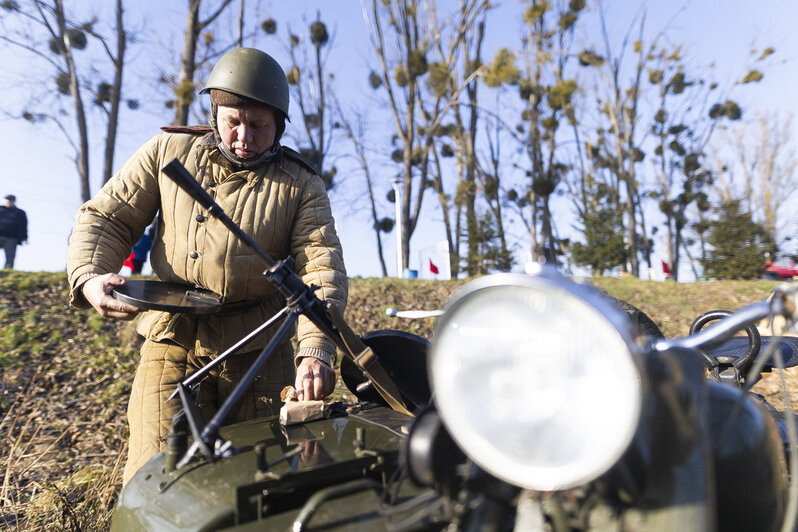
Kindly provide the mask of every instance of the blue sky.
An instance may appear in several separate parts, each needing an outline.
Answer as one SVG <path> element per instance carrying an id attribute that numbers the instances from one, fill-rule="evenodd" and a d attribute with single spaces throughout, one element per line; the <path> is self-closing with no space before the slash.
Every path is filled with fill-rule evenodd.
<path id="1" fill-rule="evenodd" d="M 669 40 L 685 45 L 684 52 L 690 64 L 706 65 L 715 60 L 721 79 L 738 75 L 752 47 L 774 46 L 777 54 L 769 67 L 756 100 L 744 102 L 751 115 L 756 110 L 795 114 L 798 103 L 794 97 L 798 83 L 798 40 L 794 26 L 798 16 L 798 3 L 786 0 L 772 0 L 767 2 L 704 0 L 690 1 L 680 8 L 678 2 L 605 1 L 611 35 L 618 38 L 626 31 L 635 13 L 644 7 L 650 33 L 670 22 Z M 18 206 L 28 211 L 30 243 L 18 250 L 16 268 L 24 270 L 64 270 L 67 239 L 75 213 L 80 204 L 78 184 L 70 149 L 54 126 L 32 126 L 0 116 L 0 194 L 14 193 L 18 198 Z M 341 95 L 369 97 L 365 78 L 374 63 L 359 0 L 284 1 L 260 2 L 261 14 L 269 14 L 281 23 L 280 35 L 284 37 L 286 21 L 298 31 L 304 15 L 313 20 L 318 9 L 336 39 L 330 59 L 331 64 L 344 65 L 336 73 L 336 88 Z M 380 274 L 373 234 L 363 213 L 367 206 L 354 186 L 347 188 L 347 181 L 357 182 L 357 175 L 339 175 L 344 186 L 331 196 L 350 275 L 375 276 Z M 160 50 L 156 61 L 165 66 L 176 61 L 181 40 L 184 2 L 167 3 L 148 0 L 128 3 L 127 14 L 130 27 L 147 29 L 141 36 L 147 51 L 130 52 L 138 73 L 149 60 L 150 50 Z M 138 85 L 136 96 L 144 102 L 141 111 L 124 113 L 117 153 L 116 168 L 142 143 L 171 121 L 171 113 L 161 110 L 158 94 Z M 497 3 L 495 14 L 488 20 L 486 58 L 501 46 L 516 46 L 522 5 L 514 0 Z M 30 90 L 21 82 L 37 72 L 35 64 L 23 55 L 1 47 L 0 58 L 6 72 L 0 76 L 0 90 L 7 94 Z M 417 252 L 445 238 L 437 213 L 428 200 L 423 230 L 417 231 L 412 243 L 411 267 L 419 267 Z M 101 134 L 92 137 L 92 193 L 97 191 L 101 166 Z M 392 232 L 383 239 L 390 274 L 395 273 L 395 239 Z M 286 64 L 284 52 L 274 39 L 264 49 Z M 457 4 L 452 1 L 439 2 L 439 9 L 444 12 Z"/>

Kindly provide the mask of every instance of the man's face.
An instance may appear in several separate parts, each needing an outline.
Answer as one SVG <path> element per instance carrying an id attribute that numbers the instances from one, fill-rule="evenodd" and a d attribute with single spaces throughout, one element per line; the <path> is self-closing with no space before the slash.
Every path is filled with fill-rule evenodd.
<path id="1" fill-rule="evenodd" d="M 226 147 L 237 156 L 243 159 L 249 159 L 255 157 L 263 152 L 273 144 L 276 133 L 276 127 L 274 115 L 271 109 L 259 106 L 230 107 L 224 106 L 219 106 L 217 112 L 217 121 L 219 133 Z"/>
<path id="2" fill-rule="evenodd" d="M 13 207 L 15 206 L 15 202 L 13 199 L 7 198 L 6 197 L 5 204 L 6 202 L 6 207 Z"/>

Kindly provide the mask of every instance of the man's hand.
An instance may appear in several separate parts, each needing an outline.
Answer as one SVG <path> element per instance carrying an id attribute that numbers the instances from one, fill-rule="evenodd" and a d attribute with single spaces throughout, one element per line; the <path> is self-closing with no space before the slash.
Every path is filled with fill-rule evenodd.
<path id="1" fill-rule="evenodd" d="M 124 285 L 126 281 L 124 277 L 113 273 L 109 273 L 100 276 L 94 277 L 85 282 L 82 287 L 82 292 L 85 298 L 95 309 L 102 316 L 106 318 L 113 318 L 125 320 L 132 320 L 142 309 L 133 306 L 114 299 L 112 295 L 114 287 Z"/>
<path id="2" fill-rule="evenodd" d="M 302 357 L 296 372 L 295 386 L 298 400 L 322 400 L 334 390 L 335 382 L 335 371 L 319 359 L 312 357 Z"/>

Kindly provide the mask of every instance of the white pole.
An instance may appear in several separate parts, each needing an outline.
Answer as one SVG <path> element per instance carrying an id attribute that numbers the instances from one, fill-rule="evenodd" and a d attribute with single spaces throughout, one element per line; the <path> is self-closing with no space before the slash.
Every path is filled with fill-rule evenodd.
<path id="1" fill-rule="evenodd" d="M 402 242 L 401 204 L 401 195 L 399 187 L 401 180 L 397 179 L 393 179 L 391 182 L 395 195 L 395 221 L 396 243 L 397 249 L 396 253 L 397 261 L 397 277 L 402 278 L 403 263 Z"/>

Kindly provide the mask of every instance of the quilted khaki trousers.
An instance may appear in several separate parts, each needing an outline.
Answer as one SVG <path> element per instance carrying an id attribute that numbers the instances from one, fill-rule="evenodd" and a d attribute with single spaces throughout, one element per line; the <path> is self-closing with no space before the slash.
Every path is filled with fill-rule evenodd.
<path id="1" fill-rule="evenodd" d="M 130 434 L 127 463 L 124 470 L 123 485 L 152 457 L 166 448 L 166 440 L 171 424 L 172 416 L 182 407 L 179 397 L 166 402 L 178 383 L 209 362 L 210 358 L 195 355 L 194 349 L 189 349 L 171 342 L 157 342 L 146 340 L 141 348 L 141 359 L 135 375 L 127 411 Z M 273 352 L 236 407 L 223 423 L 228 424 L 278 413 L 281 406 L 280 393 L 283 387 L 294 384 L 295 370 L 291 345 L 286 343 Z M 218 365 L 199 384 L 196 402 L 206 422 L 211 418 L 218 408 L 229 395 L 260 353 L 256 352 L 234 354 Z"/>

